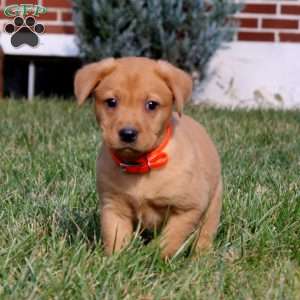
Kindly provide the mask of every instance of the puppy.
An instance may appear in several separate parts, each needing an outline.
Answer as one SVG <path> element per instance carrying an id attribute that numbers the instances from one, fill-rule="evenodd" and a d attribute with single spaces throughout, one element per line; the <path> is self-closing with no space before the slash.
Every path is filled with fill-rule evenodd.
<path id="1" fill-rule="evenodd" d="M 95 100 L 95 110 L 97 121 L 102 130 L 103 138 L 103 145 L 97 160 L 97 188 L 101 201 L 101 229 L 105 252 L 109 255 L 122 249 L 129 241 L 138 223 L 144 228 L 155 230 L 162 229 L 160 242 L 162 258 L 172 257 L 193 231 L 198 232 L 195 248 L 197 252 L 210 248 L 220 219 L 222 186 L 220 161 L 216 148 L 203 127 L 189 117 L 182 114 L 184 102 L 190 98 L 192 90 L 192 81 L 189 75 L 165 61 L 157 61 L 140 57 L 128 57 L 117 59 L 109 58 L 96 63 L 88 64 L 78 71 L 75 77 L 75 94 L 80 105 L 93 92 Z M 177 112 L 172 113 L 174 104 Z"/>

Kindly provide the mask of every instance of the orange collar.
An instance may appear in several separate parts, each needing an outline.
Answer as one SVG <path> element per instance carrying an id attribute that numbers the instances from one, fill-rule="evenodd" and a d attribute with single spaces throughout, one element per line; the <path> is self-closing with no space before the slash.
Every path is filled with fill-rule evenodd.
<path id="1" fill-rule="evenodd" d="M 156 169 L 161 167 L 165 165 L 168 161 L 168 154 L 163 151 L 170 139 L 172 134 L 172 129 L 170 124 L 167 128 L 166 133 L 162 142 L 157 148 L 150 152 L 145 154 L 141 157 L 134 161 L 122 161 L 116 154 L 112 149 L 111 152 L 112 158 L 115 162 L 125 173 L 142 174 L 150 172 L 151 169 Z"/>

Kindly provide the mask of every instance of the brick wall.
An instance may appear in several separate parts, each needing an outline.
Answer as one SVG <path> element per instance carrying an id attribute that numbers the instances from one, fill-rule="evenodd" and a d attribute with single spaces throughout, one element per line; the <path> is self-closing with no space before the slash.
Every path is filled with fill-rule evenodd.
<path id="1" fill-rule="evenodd" d="M 244 10 L 235 17 L 240 21 L 240 27 L 236 39 L 241 41 L 268 42 L 300 42 L 300 0 L 246 0 Z M 66 0 L 1 0 L 1 9 L 0 18 L 1 32 L 3 27 L 2 24 L 7 22 L 6 18 L 3 14 L 3 8 L 8 5 L 19 3 L 31 3 L 43 5 L 49 9 L 46 15 L 42 15 L 37 19 L 44 24 L 46 33 L 59 33 L 71 34 L 75 32 L 72 20 L 72 0 Z"/>
<path id="2" fill-rule="evenodd" d="M 236 39 L 242 41 L 249 41 L 280 42 L 300 42 L 300 0 L 256 0 L 248 0 L 243 2 L 245 2 L 245 6 L 242 12 L 236 17 L 240 22 L 240 27 Z"/>
<path id="3" fill-rule="evenodd" d="M 47 13 L 36 18 L 39 22 L 45 25 L 45 33 L 70 34 L 75 33 L 74 25 L 72 21 L 72 0 L 10 0 L 1 0 L 1 10 L 0 14 L 1 26 L 1 32 L 3 29 L 3 24 L 7 22 L 7 19 L 13 19 L 11 18 L 7 18 L 3 13 L 3 8 L 9 5 L 14 4 L 39 4 L 47 7 Z"/>

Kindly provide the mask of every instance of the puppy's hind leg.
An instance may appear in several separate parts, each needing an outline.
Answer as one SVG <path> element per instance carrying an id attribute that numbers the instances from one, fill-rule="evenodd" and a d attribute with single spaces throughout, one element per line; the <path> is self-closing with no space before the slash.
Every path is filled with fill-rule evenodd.
<path id="1" fill-rule="evenodd" d="M 200 253 L 211 248 L 212 248 L 213 240 L 218 228 L 220 217 L 222 205 L 222 181 L 220 181 L 207 210 L 201 219 L 201 225 L 199 236 L 196 245 L 195 249 L 196 253 Z"/>

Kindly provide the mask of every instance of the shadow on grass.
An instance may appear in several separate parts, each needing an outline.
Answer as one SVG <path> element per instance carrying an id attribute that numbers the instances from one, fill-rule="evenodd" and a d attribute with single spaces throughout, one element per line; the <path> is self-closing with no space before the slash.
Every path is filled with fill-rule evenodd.
<path id="1" fill-rule="evenodd" d="M 79 240 L 83 241 L 93 248 L 100 240 L 100 230 L 99 213 L 97 210 L 83 211 L 82 209 L 74 208 L 70 208 L 64 207 L 55 212 L 55 217 L 56 221 L 58 230 L 57 234 L 63 236 L 67 239 L 69 243 L 73 244 Z"/>

